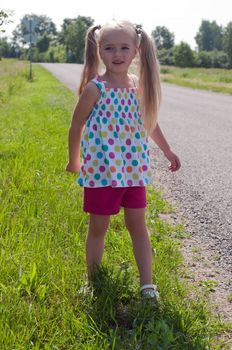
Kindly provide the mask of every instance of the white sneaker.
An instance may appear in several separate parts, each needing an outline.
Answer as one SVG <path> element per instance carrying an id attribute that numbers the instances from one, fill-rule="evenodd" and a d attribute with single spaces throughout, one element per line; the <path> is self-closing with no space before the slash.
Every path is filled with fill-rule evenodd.
<path id="1" fill-rule="evenodd" d="M 141 293 L 141 297 L 145 299 L 156 299 L 154 300 L 158 301 L 160 296 L 158 291 L 156 285 L 152 284 L 147 284 L 142 286 L 141 287 L 140 289 Z"/>

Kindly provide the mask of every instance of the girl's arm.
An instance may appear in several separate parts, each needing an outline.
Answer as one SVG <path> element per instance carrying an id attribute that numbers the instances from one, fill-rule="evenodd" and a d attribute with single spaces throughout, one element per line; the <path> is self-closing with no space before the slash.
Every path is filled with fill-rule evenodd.
<path id="1" fill-rule="evenodd" d="M 86 120 L 87 120 L 90 113 L 100 96 L 100 93 L 96 85 L 91 82 L 87 84 L 85 89 L 81 95 L 73 113 L 70 129 L 69 127 L 69 136 L 68 140 L 69 146 L 69 159 L 68 163 L 66 167 L 66 171 L 76 173 L 80 171 L 81 160 L 80 159 L 80 146 L 82 133 L 85 125 Z"/>
<path id="2" fill-rule="evenodd" d="M 179 168 L 182 166 L 178 157 L 171 149 L 169 145 L 158 124 L 157 124 L 155 129 L 150 136 L 157 145 L 163 152 L 166 158 L 170 161 L 169 170 L 173 172 L 179 170 Z"/>

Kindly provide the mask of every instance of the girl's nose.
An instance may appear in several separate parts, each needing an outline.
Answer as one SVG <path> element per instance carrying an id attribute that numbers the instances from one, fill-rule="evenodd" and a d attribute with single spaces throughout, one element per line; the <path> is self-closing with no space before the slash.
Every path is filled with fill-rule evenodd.
<path id="1" fill-rule="evenodd" d="M 116 47 L 114 54 L 117 56 L 121 55 L 121 51 L 118 47 L 118 50 Z"/>

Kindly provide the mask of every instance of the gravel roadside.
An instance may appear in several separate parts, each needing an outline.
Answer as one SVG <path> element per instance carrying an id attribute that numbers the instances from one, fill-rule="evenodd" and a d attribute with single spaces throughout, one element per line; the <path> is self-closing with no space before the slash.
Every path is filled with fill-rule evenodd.
<path id="1" fill-rule="evenodd" d="M 204 220 L 201 220 L 203 214 L 201 210 L 196 211 L 194 206 L 198 207 L 198 197 L 196 193 L 189 193 L 189 188 L 184 188 L 184 184 L 177 179 L 177 174 L 170 174 L 167 169 L 167 163 L 161 151 L 151 144 L 152 163 L 156 174 L 155 181 L 155 187 L 162 192 L 162 197 L 172 204 L 173 208 L 173 213 L 161 215 L 161 219 L 166 220 L 173 225 L 178 224 L 182 224 L 185 228 L 187 234 L 187 238 L 181 238 L 181 250 L 186 268 L 187 278 L 201 289 L 202 292 L 208 292 L 208 297 L 216 312 L 227 322 L 232 322 L 232 304 L 231 300 L 232 286 L 232 276 L 229 265 L 226 264 L 227 258 L 229 254 L 223 253 L 223 259 L 214 237 L 209 235 L 213 226 L 206 226 L 207 218 L 207 212 L 204 211 Z"/>
<path id="2" fill-rule="evenodd" d="M 232 192 L 232 180 L 231 176 L 232 170 L 232 96 L 166 85 L 163 88 L 163 101 L 159 118 L 160 125 L 169 142 L 181 159 L 182 167 L 178 173 L 170 173 L 167 168 L 168 164 L 162 153 L 155 145 L 151 142 L 151 155 L 156 177 L 156 185 L 162 192 L 164 197 L 174 206 L 175 210 L 170 219 L 174 222 L 182 222 L 190 236 L 182 241 L 182 252 L 192 280 L 196 282 L 200 287 L 211 289 L 209 297 L 212 302 L 217 305 L 218 312 L 227 320 L 232 321 L 232 304 L 230 300 L 232 293 Z"/>

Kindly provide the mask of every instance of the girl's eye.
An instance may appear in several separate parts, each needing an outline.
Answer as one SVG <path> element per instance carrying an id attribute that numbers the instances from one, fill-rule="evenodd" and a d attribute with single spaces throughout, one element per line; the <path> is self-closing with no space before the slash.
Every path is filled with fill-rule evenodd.
<path id="1" fill-rule="evenodd" d="M 112 47 L 106 47 L 105 50 L 112 50 Z"/>
<path id="2" fill-rule="evenodd" d="M 127 46 L 121 48 L 124 50 L 129 50 L 129 47 L 125 47 Z"/>

